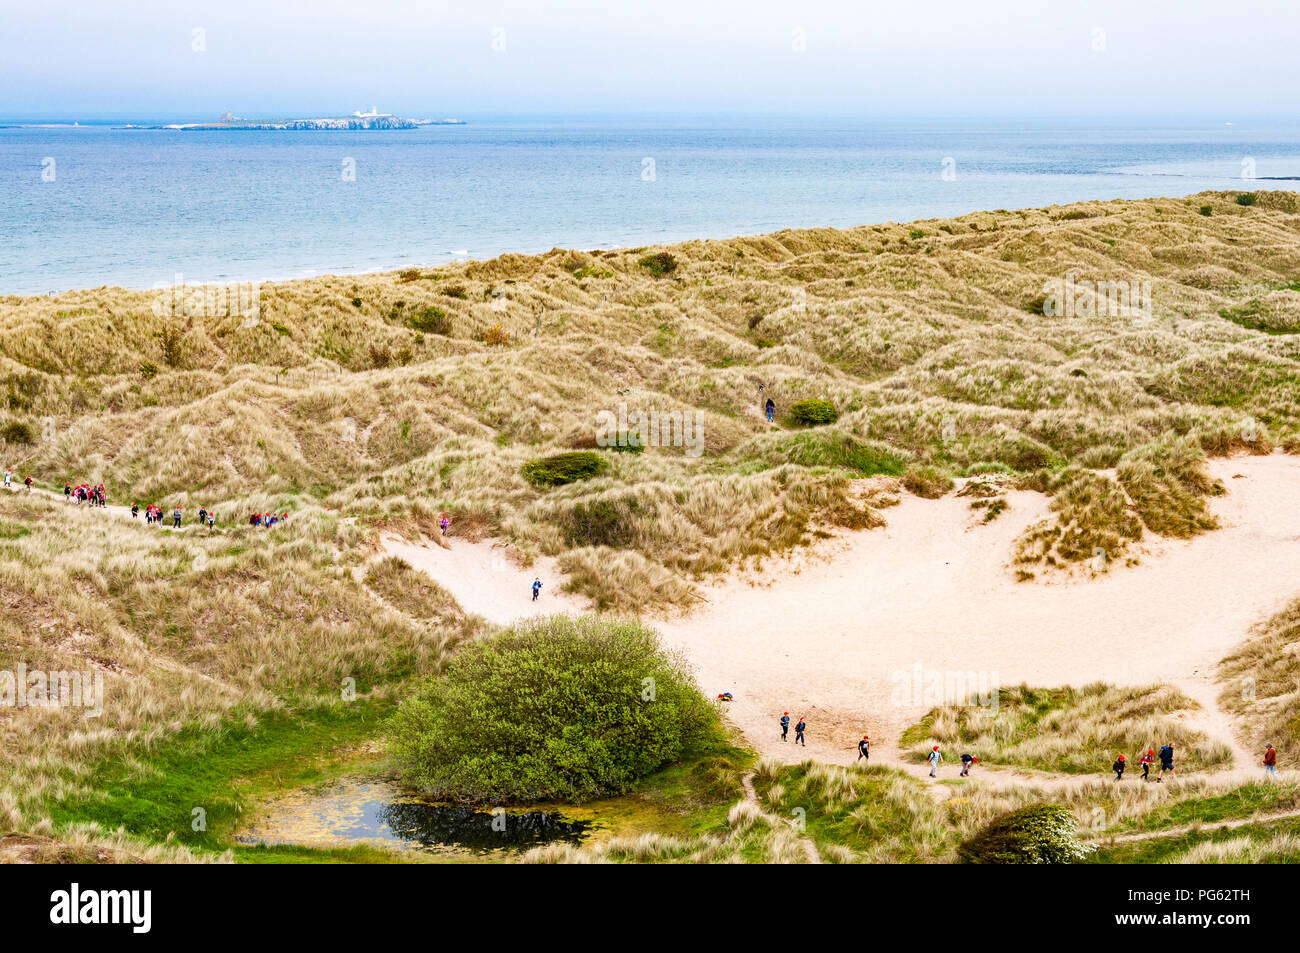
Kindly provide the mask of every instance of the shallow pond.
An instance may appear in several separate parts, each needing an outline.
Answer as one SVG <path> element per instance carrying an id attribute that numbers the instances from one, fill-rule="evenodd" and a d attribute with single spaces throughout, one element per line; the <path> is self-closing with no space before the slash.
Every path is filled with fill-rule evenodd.
<path id="1" fill-rule="evenodd" d="M 503 809 L 475 808 L 429 801 L 408 793 L 388 781 L 350 779 L 320 789 L 296 792 L 278 798 L 266 805 L 263 815 L 236 838 L 241 843 L 287 843 L 318 847 L 343 847 L 366 843 L 435 853 L 480 855 L 502 851 L 518 851 L 554 841 L 580 842 L 594 826 L 590 817 L 577 818 L 549 809 Z"/>

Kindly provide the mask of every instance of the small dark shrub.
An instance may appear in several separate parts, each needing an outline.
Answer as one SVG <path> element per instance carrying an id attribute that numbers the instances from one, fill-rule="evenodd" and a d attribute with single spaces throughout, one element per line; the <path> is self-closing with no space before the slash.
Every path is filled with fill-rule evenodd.
<path id="1" fill-rule="evenodd" d="M 26 423 L 14 421 L 4 426 L 0 431 L 0 436 L 7 444 L 30 444 L 34 441 L 31 429 Z"/>
<path id="2" fill-rule="evenodd" d="M 408 326 L 423 333 L 434 334 L 449 336 L 452 331 L 452 318 L 437 307 L 427 306 L 415 312 L 407 319 Z"/>
<path id="3" fill-rule="evenodd" d="M 652 255 L 648 255 L 638 260 L 638 264 L 656 277 L 664 277 L 675 271 L 677 267 L 677 261 L 672 255 L 666 252 L 661 252 Z"/>

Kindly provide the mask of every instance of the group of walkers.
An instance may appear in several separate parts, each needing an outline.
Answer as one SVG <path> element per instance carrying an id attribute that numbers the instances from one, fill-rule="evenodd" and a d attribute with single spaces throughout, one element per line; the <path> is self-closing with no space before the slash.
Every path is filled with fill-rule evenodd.
<path id="1" fill-rule="evenodd" d="M 944 759 L 939 745 L 934 745 L 926 758 L 930 768 L 929 775 L 932 779 L 938 777 L 938 769 Z M 963 752 L 959 759 L 962 765 L 960 777 L 969 777 L 971 769 L 979 762 L 978 757 L 967 752 Z"/>
<path id="2" fill-rule="evenodd" d="M 160 526 L 165 524 L 169 521 L 169 517 L 162 508 L 153 504 L 148 504 L 144 510 L 146 523 Z M 210 529 L 215 529 L 215 511 L 210 511 L 205 507 L 200 507 L 198 514 L 198 526 L 206 526 Z M 170 514 L 170 521 L 174 528 L 180 528 L 183 523 L 183 510 L 178 506 L 173 508 Z M 138 503 L 133 503 L 131 509 L 131 515 L 133 519 L 138 518 L 140 510 Z"/>
<path id="3" fill-rule="evenodd" d="M 1161 747 L 1158 753 L 1153 749 L 1149 749 L 1139 760 L 1138 765 L 1142 771 L 1142 781 L 1149 781 L 1150 769 L 1159 761 L 1160 769 L 1156 781 L 1160 783 L 1166 773 L 1175 776 L 1174 755 L 1174 748 L 1171 742 Z M 1262 762 L 1266 775 L 1270 778 L 1276 778 L 1277 753 L 1273 745 L 1270 743 L 1266 745 Z M 1112 766 L 1116 781 L 1121 781 L 1127 766 L 1126 757 L 1120 753 Z"/>
<path id="4" fill-rule="evenodd" d="M 807 727 L 805 716 L 799 716 L 795 725 L 795 743 L 806 747 L 805 731 Z M 789 712 L 784 712 L 780 719 L 781 737 L 782 742 L 788 741 L 788 733 L 790 725 L 790 720 Z"/>
<path id="5" fill-rule="evenodd" d="M 260 526 L 268 528 L 286 520 L 289 514 L 286 510 L 281 516 L 273 513 L 254 513 L 250 515 L 249 522 L 249 526 Z"/>
<path id="6" fill-rule="evenodd" d="M 1160 770 L 1156 779 L 1157 783 L 1161 783 L 1166 773 L 1175 775 L 1174 758 L 1174 746 L 1170 743 L 1160 747 L 1158 755 Z M 1149 749 L 1140 758 L 1138 764 L 1142 771 L 1142 781 L 1148 781 L 1151 769 L 1157 760 L 1157 752 L 1153 749 Z M 1115 773 L 1117 782 L 1122 780 L 1127 764 L 1125 756 L 1120 753 L 1111 768 Z"/>
<path id="7" fill-rule="evenodd" d="M 7 489 L 13 489 L 13 472 L 12 468 L 6 468 L 4 476 L 4 487 Z M 27 492 L 30 493 L 33 485 L 33 478 L 29 473 L 25 478 L 24 482 Z"/>
<path id="8" fill-rule="evenodd" d="M 66 480 L 64 491 L 65 503 L 72 501 L 79 506 L 86 502 L 93 507 L 106 507 L 106 491 L 103 483 L 92 485 L 83 483 L 74 487 Z M 30 477 L 28 477 L 30 490 Z"/>

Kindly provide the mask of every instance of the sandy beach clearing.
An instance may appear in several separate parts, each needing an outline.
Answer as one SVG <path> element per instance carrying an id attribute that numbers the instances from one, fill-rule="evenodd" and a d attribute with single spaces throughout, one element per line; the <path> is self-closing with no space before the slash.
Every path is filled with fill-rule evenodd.
<path id="1" fill-rule="evenodd" d="M 1208 469 L 1229 491 L 1211 504 L 1223 528 L 1188 541 L 1149 539 L 1140 563 L 1067 580 L 1018 582 L 1008 566 L 1013 542 L 1026 526 L 1047 514 L 1047 498 L 1033 492 L 1010 492 L 1006 513 L 987 525 L 960 496 L 930 501 L 907 495 L 886 513 L 888 527 L 841 536 L 807 556 L 769 562 L 760 574 L 734 574 L 706 590 L 706 603 L 686 617 L 654 620 L 669 642 L 689 655 L 705 693 L 732 692 L 731 716 L 759 752 L 791 762 L 807 757 L 848 764 L 857 738 L 869 731 L 877 758 L 895 759 L 899 734 L 931 706 L 925 687 L 936 674 L 972 678 L 977 687 L 1082 685 L 1099 680 L 1122 686 L 1172 682 L 1206 708 L 1185 716 L 1245 757 L 1215 705 L 1214 665 L 1248 630 L 1295 595 L 1300 562 L 1300 459 L 1279 454 L 1209 460 Z M 500 623 L 543 612 L 583 611 L 582 601 L 558 592 L 562 579 L 548 560 L 526 570 L 513 565 L 500 546 L 451 540 L 450 549 L 384 538 L 384 548 L 430 574 L 468 610 Z M 780 742 L 777 720 L 783 711 L 809 719 L 808 748 Z M 542 601 L 529 602 L 528 584 L 538 574 L 547 585 Z"/>

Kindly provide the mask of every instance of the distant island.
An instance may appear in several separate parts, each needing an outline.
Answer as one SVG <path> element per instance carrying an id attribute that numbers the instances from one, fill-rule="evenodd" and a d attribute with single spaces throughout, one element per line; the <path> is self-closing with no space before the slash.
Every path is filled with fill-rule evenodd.
<path id="1" fill-rule="evenodd" d="M 338 117 L 267 120 L 253 120 L 235 116 L 227 111 L 217 122 L 202 123 L 168 124 L 154 128 L 185 130 L 277 130 L 292 131 L 315 130 L 377 130 L 408 129 L 426 125 L 453 125 L 466 124 L 462 119 L 409 119 L 386 113 L 381 113 L 372 107 L 370 112 L 355 111 L 351 116 Z"/>

